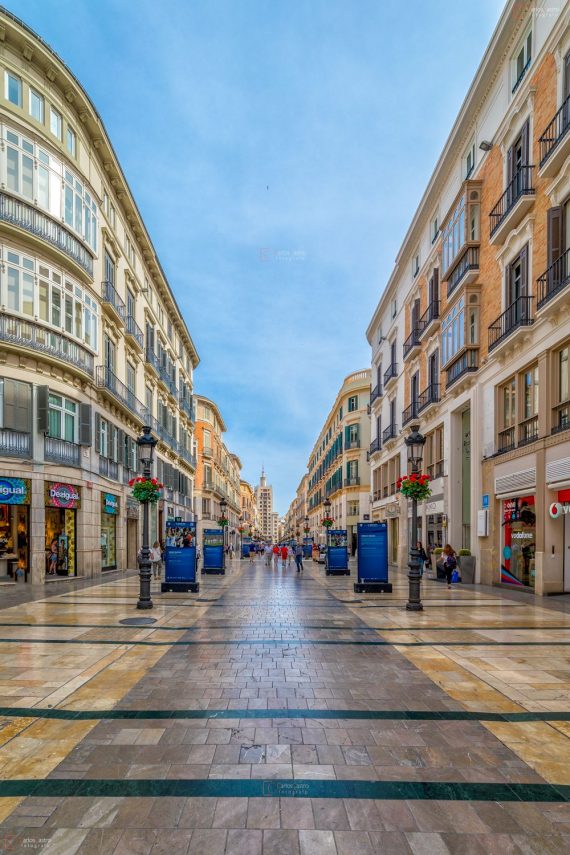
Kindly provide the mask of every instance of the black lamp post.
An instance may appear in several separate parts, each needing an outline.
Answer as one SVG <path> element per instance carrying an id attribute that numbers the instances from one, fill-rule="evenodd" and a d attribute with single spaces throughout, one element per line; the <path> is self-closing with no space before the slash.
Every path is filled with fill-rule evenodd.
<path id="1" fill-rule="evenodd" d="M 406 610 L 417 611 L 423 610 L 423 605 L 421 601 L 420 588 L 421 584 L 420 559 L 417 546 L 418 540 L 418 526 L 417 499 L 413 497 L 412 504 L 411 542 L 409 553 L 409 598 L 406 606 Z M 409 434 L 404 440 L 408 450 L 408 460 L 411 470 L 410 474 L 419 474 L 423 457 L 423 449 L 426 439 L 419 431 L 419 425 L 412 425 Z"/>
<path id="2" fill-rule="evenodd" d="M 227 503 L 224 497 L 220 502 L 220 515 L 221 513 L 220 522 L 222 528 L 224 553 L 225 553 L 226 539 L 225 535 L 226 523 L 227 519 L 226 514 Z"/>
<path id="3" fill-rule="evenodd" d="M 330 518 L 331 502 L 328 496 L 323 503 L 325 511 L 325 518 Z M 326 565 L 328 568 L 328 556 L 329 534 L 329 527 L 327 524 L 326 529 L 326 545 L 327 549 L 326 554 Z"/>
<path id="4" fill-rule="evenodd" d="M 145 610 L 154 608 L 150 592 L 151 580 L 151 569 L 149 539 L 149 501 L 143 501 L 143 523 L 142 544 L 139 565 L 139 599 L 137 603 L 137 609 Z M 137 440 L 139 455 L 140 466 L 144 478 L 148 480 L 152 477 L 152 467 L 154 450 L 158 440 L 152 435 L 150 426 L 144 426 L 142 435 Z"/>

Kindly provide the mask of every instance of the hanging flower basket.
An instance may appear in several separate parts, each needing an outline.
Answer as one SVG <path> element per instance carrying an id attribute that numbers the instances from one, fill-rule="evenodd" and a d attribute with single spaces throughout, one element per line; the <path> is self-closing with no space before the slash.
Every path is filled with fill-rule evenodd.
<path id="1" fill-rule="evenodd" d="M 130 480 L 129 485 L 132 489 L 132 495 L 139 503 L 149 503 L 153 504 L 158 502 L 161 497 L 161 491 L 164 485 L 155 478 L 149 479 L 140 476 Z"/>
<path id="2" fill-rule="evenodd" d="M 228 518 L 222 517 L 219 520 L 218 518 L 218 523 L 222 528 L 228 526 L 229 522 Z"/>
<path id="3" fill-rule="evenodd" d="M 239 527 L 238 530 L 239 533 L 242 534 L 244 533 L 245 529 L 243 527 Z"/>
<path id="4" fill-rule="evenodd" d="M 304 532 L 307 536 L 310 532 L 310 529 L 308 528 L 304 528 Z"/>
<path id="5" fill-rule="evenodd" d="M 326 517 L 322 519 L 321 523 L 323 527 L 328 528 L 326 529 L 331 528 L 334 522 L 334 518 Z"/>
<path id="6" fill-rule="evenodd" d="M 429 485 L 430 477 L 426 474 L 415 473 L 398 479 L 396 486 L 399 491 L 407 498 L 415 499 L 418 501 L 423 501 L 431 496 L 431 490 Z"/>

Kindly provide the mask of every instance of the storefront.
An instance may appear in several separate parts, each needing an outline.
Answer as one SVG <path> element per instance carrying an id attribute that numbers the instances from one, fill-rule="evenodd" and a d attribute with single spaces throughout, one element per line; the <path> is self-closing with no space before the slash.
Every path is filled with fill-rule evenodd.
<path id="1" fill-rule="evenodd" d="M 535 500 L 534 494 L 526 496 L 506 499 L 501 502 L 501 583 L 519 587 L 534 588 L 536 581 L 535 557 L 536 549 L 536 523 Z"/>
<path id="2" fill-rule="evenodd" d="M 31 489 L 31 483 L 29 479 L 15 478 L 0 478 L 0 577 L 5 576 L 15 580 L 28 580 L 29 566 L 29 520 Z"/>
<path id="3" fill-rule="evenodd" d="M 45 537 L 46 559 L 46 577 L 59 576 L 75 576 L 77 572 L 76 560 L 77 556 L 77 543 L 76 539 L 77 525 L 77 511 L 81 505 L 81 488 L 71 484 L 59 482 L 45 482 Z"/>
<path id="4" fill-rule="evenodd" d="M 101 494 L 101 531 L 100 535 L 101 555 L 101 567 L 102 571 L 116 569 L 117 565 L 117 518 L 119 513 L 120 501 L 119 496 L 105 492 Z"/>

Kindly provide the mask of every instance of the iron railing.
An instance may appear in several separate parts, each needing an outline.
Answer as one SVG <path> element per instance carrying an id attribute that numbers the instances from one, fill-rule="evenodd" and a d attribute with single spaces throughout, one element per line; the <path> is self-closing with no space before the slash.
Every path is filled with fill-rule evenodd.
<path id="1" fill-rule="evenodd" d="M 32 446 L 31 433 L 3 428 L 0 431 L 0 455 L 9 457 L 13 457 L 26 459 L 32 457 Z"/>
<path id="2" fill-rule="evenodd" d="M 344 481 L 344 486 L 356 486 L 360 485 L 360 476 L 352 476 L 354 477 L 345 478 Z"/>
<path id="3" fill-rule="evenodd" d="M 130 335 L 136 342 L 139 347 L 143 350 L 144 342 L 144 335 L 142 329 L 138 325 L 132 315 L 127 314 L 125 317 L 125 331 L 126 335 Z"/>
<path id="4" fill-rule="evenodd" d="M 392 379 L 397 377 L 397 363 L 391 363 L 384 373 L 384 386 Z"/>
<path id="5" fill-rule="evenodd" d="M 360 448 L 360 439 L 354 439 L 347 441 L 345 444 L 345 450 L 358 449 Z"/>
<path id="6" fill-rule="evenodd" d="M 179 404 L 180 408 L 188 417 L 191 421 L 195 421 L 195 408 L 193 399 L 181 396 L 179 399 Z"/>
<path id="7" fill-rule="evenodd" d="M 118 293 L 113 283 L 109 281 L 104 281 L 102 284 L 102 302 L 111 305 L 124 323 L 126 314 L 126 305 Z"/>
<path id="8" fill-rule="evenodd" d="M 381 449 L 380 441 L 379 437 L 377 437 L 371 442 L 370 447 L 370 455 L 372 455 L 377 452 Z"/>
<path id="9" fill-rule="evenodd" d="M 554 424 L 552 428 L 552 433 L 555 434 L 570 428 L 570 401 L 566 401 L 561 403 L 553 408 L 554 416 Z"/>
<path id="10" fill-rule="evenodd" d="M 419 394 L 418 401 L 417 412 L 418 414 L 428 406 L 439 401 L 440 393 L 440 389 L 439 384 L 433 383 Z"/>
<path id="11" fill-rule="evenodd" d="M 566 135 L 570 127 L 570 95 L 564 102 L 544 131 L 539 138 L 540 154 L 540 167 L 542 168 L 552 154 L 559 145 Z"/>
<path id="12" fill-rule="evenodd" d="M 505 191 L 489 214 L 490 220 L 490 238 L 495 232 L 519 200 L 526 195 L 532 195 L 536 192 L 533 186 L 533 165 L 521 165 L 508 185 Z"/>
<path id="13" fill-rule="evenodd" d="M 68 231 L 65 227 L 31 205 L 11 197 L 4 193 L 0 193 L 0 220 L 19 227 L 54 246 L 76 262 L 92 277 L 93 273 L 93 258 L 81 241 Z"/>
<path id="14" fill-rule="evenodd" d="M 420 345 L 419 328 L 414 328 L 408 337 L 404 342 L 403 347 L 403 354 L 405 360 L 407 357 L 414 348 Z"/>
<path id="15" fill-rule="evenodd" d="M 533 296 L 520 296 L 489 326 L 488 332 L 489 338 L 489 349 L 490 351 L 513 332 L 517 328 L 525 326 L 529 326 L 534 323 L 533 312 Z"/>
<path id="16" fill-rule="evenodd" d="M 157 355 L 151 347 L 147 346 L 145 352 L 145 361 L 155 369 L 157 373 L 160 373 L 161 368 L 160 361 Z"/>
<path id="17" fill-rule="evenodd" d="M 418 401 L 413 401 L 402 413 L 402 428 L 413 419 L 417 418 L 418 412 Z"/>
<path id="18" fill-rule="evenodd" d="M 92 354 L 80 345 L 58 332 L 53 332 L 40 324 L 2 314 L 0 314 L 0 340 L 8 343 L 35 350 L 74 366 L 93 377 L 94 371 L 94 358 Z"/>
<path id="19" fill-rule="evenodd" d="M 99 474 L 112 480 L 117 481 L 118 479 L 118 473 L 119 467 L 117 462 L 101 456 L 99 458 Z"/>
<path id="20" fill-rule="evenodd" d="M 516 446 L 515 431 L 515 427 L 512 426 L 503 430 L 498 433 L 498 443 L 497 450 L 499 454 L 513 450 Z"/>
<path id="21" fill-rule="evenodd" d="M 119 379 L 109 367 L 105 366 L 99 366 L 96 370 L 96 378 L 97 386 L 107 390 L 121 403 L 125 406 L 137 417 L 142 421 L 151 419 L 147 408 L 125 384 Z"/>
<path id="22" fill-rule="evenodd" d="M 464 251 L 455 265 L 447 280 L 447 296 L 449 297 L 461 282 L 465 276 L 470 271 L 479 271 L 479 247 L 469 246 Z"/>
<path id="23" fill-rule="evenodd" d="M 373 388 L 371 392 L 370 403 L 374 403 L 374 401 L 382 396 L 382 388 L 380 384 L 378 384 Z"/>
<path id="24" fill-rule="evenodd" d="M 446 386 L 449 387 L 467 373 L 477 372 L 478 368 L 478 350 L 472 349 L 468 349 L 452 364 L 446 370 L 447 377 Z"/>
<path id="25" fill-rule="evenodd" d="M 552 299 L 570 283 L 570 249 L 568 249 L 555 261 L 546 270 L 537 280 L 537 311 Z"/>
<path id="26" fill-rule="evenodd" d="M 520 73 L 512 88 L 512 94 L 514 94 L 520 85 L 527 71 L 530 66 L 532 59 L 530 55 L 523 68 Z"/>
<path id="27" fill-rule="evenodd" d="M 384 445 L 387 442 L 391 439 L 396 438 L 397 434 L 397 428 L 395 424 L 390 424 L 384 430 L 382 434 L 382 441 Z"/>
<path id="28" fill-rule="evenodd" d="M 44 443 L 44 459 L 47 461 L 78 467 L 81 465 L 80 458 L 81 447 L 76 443 L 54 437 L 46 436 Z"/>
<path id="29" fill-rule="evenodd" d="M 425 331 L 433 321 L 439 318 L 439 308 L 440 304 L 439 301 L 432 301 L 420 318 L 418 324 L 418 336 L 420 339 Z"/>
<path id="30" fill-rule="evenodd" d="M 522 421 L 519 426 L 519 446 L 528 444 L 533 442 L 539 438 L 539 431 L 538 414 Z"/>

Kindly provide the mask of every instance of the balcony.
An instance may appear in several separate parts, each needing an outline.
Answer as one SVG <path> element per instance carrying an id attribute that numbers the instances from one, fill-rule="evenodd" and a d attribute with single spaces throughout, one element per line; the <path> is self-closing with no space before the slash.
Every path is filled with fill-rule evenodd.
<path id="1" fill-rule="evenodd" d="M 518 226 L 534 202 L 535 190 L 533 186 L 533 175 L 534 165 L 525 165 L 520 167 L 508 185 L 505 191 L 490 213 L 490 244 L 503 243 L 511 230 Z"/>
<path id="2" fill-rule="evenodd" d="M 432 301 L 427 308 L 419 320 L 418 325 L 418 338 L 420 339 L 431 329 L 435 330 L 439 321 L 439 309 L 440 305 L 439 301 Z"/>
<path id="3" fill-rule="evenodd" d="M 420 344 L 419 328 L 414 328 L 411 332 L 407 339 L 405 341 L 403 347 L 403 356 L 404 360 L 414 355 L 419 348 Z"/>
<path id="4" fill-rule="evenodd" d="M 440 398 L 440 388 L 439 384 L 430 384 L 426 389 L 421 392 L 418 399 L 417 410 L 418 415 L 423 412 L 424 412 L 431 406 L 439 402 Z"/>
<path id="5" fill-rule="evenodd" d="M 384 373 L 384 387 L 386 388 L 393 380 L 397 378 L 398 374 L 397 373 L 397 363 L 392 363 L 386 370 Z"/>
<path id="6" fill-rule="evenodd" d="M 568 97 L 539 138 L 540 153 L 539 176 L 552 177 L 558 173 L 570 152 L 570 135 L 568 131 L 570 127 L 570 97 Z"/>
<path id="7" fill-rule="evenodd" d="M 369 454 L 371 456 L 381 450 L 380 440 L 378 436 L 377 438 L 372 441 L 370 445 Z"/>
<path id="8" fill-rule="evenodd" d="M 40 353 L 53 360 L 64 362 L 80 370 L 92 378 L 94 374 L 94 356 L 82 346 L 59 332 L 54 332 L 39 324 L 1 314 L 0 319 L 0 341 L 23 348 L 27 348 Z"/>
<path id="9" fill-rule="evenodd" d="M 506 453 L 512 450 L 516 447 L 515 432 L 515 427 L 512 426 L 499 432 L 498 434 L 497 453 L 500 454 Z"/>
<path id="10" fill-rule="evenodd" d="M 196 415 L 195 410 L 194 403 L 192 398 L 180 397 L 179 400 L 179 407 L 191 421 L 195 421 L 195 417 Z"/>
<path id="11" fill-rule="evenodd" d="M 197 465 L 197 461 L 195 456 L 191 454 L 188 450 L 181 446 L 179 453 L 182 458 L 190 465 L 195 469 Z"/>
<path id="12" fill-rule="evenodd" d="M 464 286 L 470 284 L 476 280 L 479 274 L 479 246 L 468 246 L 459 258 L 448 275 L 447 282 L 447 294 L 448 298 L 460 284 Z"/>
<path id="13" fill-rule="evenodd" d="M 391 424 L 383 431 L 382 436 L 382 442 L 384 446 L 391 441 L 397 438 L 398 433 L 397 428 L 395 424 Z"/>
<path id="14" fill-rule="evenodd" d="M 54 437 L 46 436 L 44 443 L 44 457 L 45 461 L 56 463 L 69 466 L 80 467 L 81 463 L 80 458 L 81 448 L 78 444 Z"/>
<path id="15" fill-rule="evenodd" d="M 432 481 L 437 478 L 443 477 L 444 473 L 444 464 L 443 460 L 428 464 L 426 471 Z"/>
<path id="16" fill-rule="evenodd" d="M 542 275 L 537 280 L 537 310 L 541 310 L 544 307 L 567 287 L 570 282 L 570 249 L 567 249 L 556 261 L 552 263 Z"/>
<path id="17" fill-rule="evenodd" d="M 202 455 L 205 457 L 211 458 L 212 457 L 213 451 L 211 447 L 209 446 L 203 446 L 202 451 Z"/>
<path id="18" fill-rule="evenodd" d="M 403 427 L 418 416 L 418 402 L 416 401 L 410 404 L 402 413 L 402 427 Z"/>
<path id="19" fill-rule="evenodd" d="M 105 457 L 99 456 L 99 474 L 102 476 L 114 481 L 118 481 L 118 469 L 119 471 L 118 463 Z"/>
<path id="20" fill-rule="evenodd" d="M 148 421 L 150 417 L 146 406 L 136 398 L 135 394 L 117 377 L 111 369 L 105 366 L 99 366 L 96 370 L 96 382 L 98 387 L 103 389 L 113 397 L 117 401 L 125 407 L 128 411 L 142 422 Z"/>
<path id="21" fill-rule="evenodd" d="M 144 348 L 144 334 L 132 315 L 126 315 L 125 320 L 125 335 L 129 338 L 131 343 L 139 350 L 142 352 Z"/>
<path id="22" fill-rule="evenodd" d="M 372 404 L 378 399 L 382 397 L 382 386 L 379 384 L 373 388 L 371 392 L 370 400 L 370 404 Z"/>
<path id="23" fill-rule="evenodd" d="M 467 349 L 451 364 L 446 369 L 446 387 L 449 388 L 467 375 L 478 371 L 478 359 L 479 355 L 477 349 Z"/>
<path id="24" fill-rule="evenodd" d="M 157 375 L 159 375 L 161 368 L 160 361 L 158 357 L 152 348 L 147 345 L 145 352 L 145 358 L 146 364 L 152 367 Z"/>
<path id="25" fill-rule="evenodd" d="M 539 437 L 539 433 L 538 414 L 524 420 L 520 425 L 519 423 L 519 447 L 536 441 Z"/>
<path id="26" fill-rule="evenodd" d="M 345 445 L 345 451 L 356 449 L 360 449 L 360 439 L 352 439 L 354 440 L 347 441 Z"/>
<path id="27" fill-rule="evenodd" d="M 121 324 L 125 324 L 126 309 L 126 305 L 118 293 L 112 282 L 105 280 L 102 284 L 102 306 L 110 314 L 114 321 Z"/>
<path id="28" fill-rule="evenodd" d="M 346 487 L 355 486 L 359 486 L 360 484 L 360 476 L 353 476 L 355 477 L 345 478 L 344 481 L 344 486 Z"/>
<path id="29" fill-rule="evenodd" d="M 64 226 L 31 205 L 13 198 L 4 193 L 0 193 L 0 220 L 11 225 L 16 226 L 47 242 L 78 264 L 89 276 L 93 279 L 93 257 L 80 240 L 76 237 Z"/>
<path id="30" fill-rule="evenodd" d="M 27 459 L 32 458 L 32 448 L 31 433 L 3 428 L 0 431 L 0 456 Z"/>
<path id="31" fill-rule="evenodd" d="M 529 57 L 527 61 L 518 76 L 512 88 L 511 94 L 514 95 L 517 90 L 521 84 L 524 77 L 525 77 L 526 73 L 531 65 L 532 57 Z"/>
<path id="32" fill-rule="evenodd" d="M 490 352 L 494 349 L 517 330 L 523 327 L 531 326 L 534 322 L 533 313 L 533 296 L 521 296 L 514 301 L 489 327 L 488 333 L 489 337 L 488 347 Z"/>
<path id="33" fill-rule="evenodd" d="M 554 424 L 553 422 L 552 433 L 554 434 L 570 429 L 570 401 L 568 400 L 559 404 L 553 408 Z"/>

